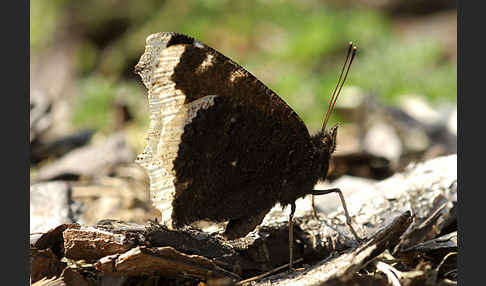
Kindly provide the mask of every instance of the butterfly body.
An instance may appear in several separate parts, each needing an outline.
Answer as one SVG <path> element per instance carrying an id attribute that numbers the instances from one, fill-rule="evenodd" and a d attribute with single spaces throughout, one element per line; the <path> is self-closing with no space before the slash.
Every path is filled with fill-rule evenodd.
<path id="1" fill-rule="evenodd" d="M 162 213 L 162 224 L 176 228 L 201 220 L 220 222 L 229 221 L 224 235 L 231 239 L 243 236 L 253 230 L 276 203 L 284 205 L 293 204 L 296 199 L 312 193 L 315 182 L 327 176 L 330 157 L 335 148 L 337 127 L 311 136 L 303 122 L 293 110 L 276 94 L 243 68 L 213 49 L 187 36 L 174 33 L 158 33 L 148 37 L 145 52 L 136 67 L 136 72 L 140 74 L 147 88 L 151 117 L 147 146 L 137 159 L 138 163 L 147 169 L 151 182 L 151 191 L 154 204 Z"/>

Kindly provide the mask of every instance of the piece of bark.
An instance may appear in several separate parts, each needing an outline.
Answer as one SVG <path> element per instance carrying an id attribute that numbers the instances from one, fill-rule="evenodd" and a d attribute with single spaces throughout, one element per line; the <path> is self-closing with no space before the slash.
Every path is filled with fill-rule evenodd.
<path id="1" fill-rule="evenodd" d="M 42 278 L 59 277 L 64 269 L 67 265 L 65 262 L 61 262 L 61 258 L 63 257 L 63 241 L 62 234 L 65 229 L 74 229 L 79 228 L 79 224 L 62 224 L 44 233 L 35 233 L 30 235 L 30 271 L 31 283 L 38 281 Z M 45 281 L 46 285 L 64 285 L 57 281 L 52 281 Z"/>
<path id="2" fill-rule="evenodd" d="M 446 214 L 442 216 L 438 223 L 436 227 L 440 230 L 441 233 L 449 233 L 457 230 L 457 200 L 455 200 L 451 209 Z"/>
<path id="3" fill-rule="evenodd" d="M 66 266 L 66 263 L 60 261 L 60 258 L 54 254 L 54 252 L 50 249 L 41 249 L 31 248 L 29 258 L 30 256 L 30 275 L 31 283 L 37 282 L 43 278 L 50 278 L 60 276 L 63 270 Z"/>
<path id="4" fill-rule="evenodd" d="M 57 277 L 45 278 L 45 277 L 35 282 L 35 283 L 31 281 L 31 285 L 34 286 L 66 286 L 66 284 L 62 279 L 62 278 Z"/>
<path id="5" fill-rule="evenodd" d="M 80 272 L 75 269 L 70 267 L 66 267 L 63 271 L 61 275 L 61 279 L 67 284 L 65 285 L 74 286 L 92 286 L 97 285 L 93 282 L 95 281 L 90 281 L 83 276 Z"/>
<path id="6" fill-rule="evenodd" d="M 68 258 L 75 260 L 83 259 L 87 261 L 93 262 L 106 256 L 113 255 L 119 255 L 133 248 L 140 246 L 145 246 L 154 248 L 170 246 L 182 253 L 193 254 L 211 259 L 216 264 L 230 271 L 235 272 L 248 271 L 252 269 L 257 272 L 261 267 L 252 262 L 236 251 L 220 237 L 214 237 L 204 232 L 193 229 L 187 229 L 183 231 L 173 230 L 169 230 L 162 226 L 155 224 L 141 225 L 110 220 L 104 220 L 91 227 L 82 227 L 78 229 L 66 229 L 63 233 L 63 243 L 64 255 Z"/>
<path id="7" fill-rule="evenodd" d="M 37 181 L 51 180 L 66 177 L 77 177 L 82 176 L 93 177 L 102 174 L 117 165 L 125 163 L 132 163 L 135 158 L 134 152 L 126 140 L 124 133 L 120 132 L 112 135 L 101 144 L 89 145 L 74 150 L 62 157 L 58 160 L 39 169 L 38 173 L 32 178 Z"/>
<path id="8" fill-rule="evenodd" d="M 381 264 L 387 266 L 380 269 L 388 268 L 391 271 L 393 276 L 399 280 L 400 285 L 408 286 L 409 285 L 457 285 L 457 254 L 458 250 L 457 243 L 457 232 L 453 232 L 432 240 L 421 243 L 409 249 L 394 253 L 394 259 L 397 269 L 391 265 L 387 265 L 380 260 L 376 265 Z"/>
<path id="9" fill-rule="evenodd" d="M 430 213 L 425 220 L 421 223 L 414 226 L 407 234 L 403 240 L 400 246 L 402 249 L 406 249 L 418 244 L 419 243 L 433 238 L 437 235 L 440 234 L 444 224 L 440 225 L 439 220 L 441 217 L 445 217 L 446 220 L 450 220 L 452 215 L 456 214 L 453 212 L 453 207 L 449 207 L 447 213 L 443 210 L 446 210 L 448 205 L 448 200 L 442 196 L 439 196 L 434 199 L 433 206 L 430 210 Z"/>
<path id="10" fill-rule="evenodd" d="M 59 257 L 63 257 L 63 232 L 67 229 L 74 230 L 72 229 L 77 229 L 81 226 L 78 224 L 62 224 L 44 233 L 40 234 L 35 233 L 30 235 L 30 248 L 43 249 L 49 249 L 53 250 L 55 254 Z"/>
<path id="11" fill-rule="evenodd" d="M 220 265 L 222 265 L 234 272 L 238 272 L 243 269 L 248 270 L 255 267 L 255 264 L 245 258 L 240 252 L 236 251 L 234 245 L 224 239 L 219 235 L 214 236 L 196 229 L 188 228 L 181 230 L 169 230 L 162 226 L 158 225 L 152 225 L 146 232 L 146 239 L 147 245 L 154 247 L 171 246 L 184 253 L 195 254 L 211 259 Z"/>
<path id="12" fill-rule="evenodd" d="M 158 275 L 170 277 L 181 277 L 186 276 L 201 279 L 229 277 L 235 280 L 241 279 L 240 277 L 219 267 L 209 259 L 201 256 L 184 254 L 171 247 L 149 247 L 139 246 L 119 255 L 113 255 L 104 257 L 95 264 L 96 269 L 104 273 L 131 276 L 138 276 L 143 274 L 154 275 Z"/>
<path id="13" fill-rule="evenodd" d="M 63 232 L 64 250 L 64 256 L 70 259 L 77 260 L 82 259 L 88 261 L 94 261 L 105 256 L 124 252 L 136 246 L 136 239 L 132 240 L 127 237 L 127 235 L 108 232 L 90 227 L 85 228 L 75 229 L 68 229 Z"/>
<path id="14" fill-rule="evenodd" d="M 425 255 L 429 257 L 438 257 L 440 259 L 449 253 L 458 251 L 457 236 L 457 231 L 450 233 L 431 240 L 420 243 L 410 248 L 399 251 L 396 255 L 400 257 L 410 257 L 419 258 Z M 417 252 L 421 255 L 416 255 Z"/>

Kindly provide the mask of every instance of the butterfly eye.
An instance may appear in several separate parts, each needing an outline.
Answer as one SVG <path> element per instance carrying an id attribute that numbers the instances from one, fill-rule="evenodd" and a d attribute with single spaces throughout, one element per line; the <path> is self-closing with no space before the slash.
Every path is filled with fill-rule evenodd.
<path id="1" fill-rule="evenodd" d="M 139 74 L 142 70 L 142 67 L 138 64 L 137 64 L 134 69 L 133 71 L 135 74 Z"/>
<path id="2" fill-rule="evenodd" d="M 337 124 L 331 128 L 329 133 L 330 135 L 330 139 L 331 143 L 330 150 L 331 153 L 335 151 L 335 147 L 336 147 L 338 125 Z"/>

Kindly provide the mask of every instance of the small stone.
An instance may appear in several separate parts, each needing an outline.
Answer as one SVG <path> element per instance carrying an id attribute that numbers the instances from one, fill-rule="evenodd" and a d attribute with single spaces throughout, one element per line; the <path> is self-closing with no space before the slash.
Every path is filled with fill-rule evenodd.
<path id="1" fill-rule="evenodd" d="M 436 110 L 428 103 L 424 97 L 416 95 L 404 95 L 399 99 L 400 105 L 404 111 L 417 120 L 426 124 L 434 124 L 438 123 L 441 119 L 441 114 Z"/>
<path id="2" fill-rule="evenodd" d="M 364 139 L 364 150 L 374 155 L 379 156 L 385 157 L 393 163 L 396 163 L 399 159 L 402 153 L 402 143 L 399 136 L 394 128 L 387 124 L 379 122 L 372 125 L 369 129 Z"/>
<path id="3" fill-rule="evenodd" d="M 55 181 L 57 182 L 51 182 L 34 184 L 30 188 L 30 232 L 45 232 L 63 223 L 73 223 L 71 204 L 71 190 L 67 182 Z"/>

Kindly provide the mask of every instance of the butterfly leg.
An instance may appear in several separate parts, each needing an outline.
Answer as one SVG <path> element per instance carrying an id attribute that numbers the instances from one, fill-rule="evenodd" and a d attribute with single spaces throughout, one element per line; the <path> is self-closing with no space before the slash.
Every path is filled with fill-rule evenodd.
<path id="1" fill-rule="evenodd" d="M 289 216 L 289 270 L 292 271 L 294 270 L 293 265 L 293 218 L 296 208 L 295 202 L 294 202 L 292 203 L 291 204 L 291 212 Z"/>
<path id="2" fill-rule="evenodd" d="M 349 215 L 345 201 L 344 197 L 340 189 L 338 188 L 332 188 L 334 189 L 322 190 L 313 190 L 313 195 L 323 195 L 331 193 L 338 193 L 339 196 L 343 207 L 346 219 L 346 223 L 348 226 L 351 232 L 355 238 L 358 242 L 362 241 L 362 240 L 357 234 L 352 225 L 352 221 L 350 216 Z"/>

